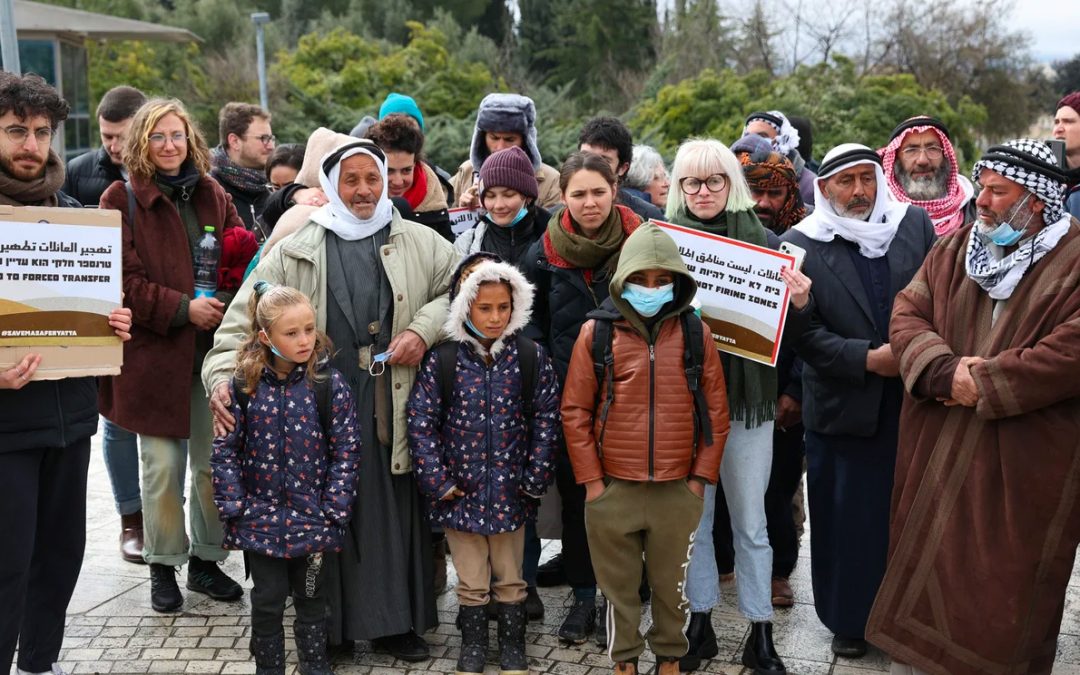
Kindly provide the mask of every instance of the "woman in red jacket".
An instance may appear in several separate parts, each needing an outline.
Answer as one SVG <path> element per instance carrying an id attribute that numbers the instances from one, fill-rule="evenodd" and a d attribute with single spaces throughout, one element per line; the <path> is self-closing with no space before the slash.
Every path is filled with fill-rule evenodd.
<path id="1" fill-rule="evenodd" d="M 189 562 L 187 588 L 221 600 L 234 601 L 242 598 L 242 588 L 217 568 L 228 553 L 221 547 L 222 532 L 213 498 L 210 462 L 212 435 L 208 401 L 197 374 L 234 288 L 223 288 L 221 281 L 233 279 L 227 269 L 219 269 L 219 287 L 212 297 L 195 297 L 193 249 L 208 227 L 230 249 L 247 238 L 234 236 L 245 229 L 224 189 L 209 176 L 209 154 L 206 142 L 179 101 L 158 99 L 147 102 L 134 116 L 123 157 L 130 176 L 131 197 L 124 182 L 115 182 L 102 196 L 100 207 L 118 209 L 123 215 L 123 286 L 126 304 L 133 312 L 132 340 L 126 345 L 123 375 L 105 379 L 98 394 L 101 413 L 116 424 L 139 435 L 144 506 L 144 559 L 150 564 L 152 609 L 163 612 L 179 610 L 183 603 L 173 568 Z M 183 492 L 186 460 L 191 466 L 190 532 L 185 532 Z M 222 251 L 223 262 L 235 257 L 235 250 Z"/>

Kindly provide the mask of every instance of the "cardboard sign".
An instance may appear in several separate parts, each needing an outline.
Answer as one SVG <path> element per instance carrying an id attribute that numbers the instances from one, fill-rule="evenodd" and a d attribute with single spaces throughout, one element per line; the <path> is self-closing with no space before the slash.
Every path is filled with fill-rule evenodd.
<path id="1" fill-rule="evenodd" d="M 794 268 L 795 259 L 789 255 L 729 238 L 653 220 L 674 239 L 688 269 L 698 283 L 697 299 L 701 304 L 702 319 L 711 328 L 717 349 L 775 367 L 789 304 L 789 290 L 779 274 L 783 267 Z"/>
<path id="2" fill-rule="evenodd" d="M 109 313 L 121 305 L 122 283 L 120 212 L 113 210 L 0 206 L 0 369 L 10 368 L 28 353 L 41 354 L 42 360 L 32 379 L 40 380 L 89 375 L 117 375 L 122 363 L 122 344 L 107 321 Z"/>
<path id="3" fill-rule="evenodd" d="M 456 237 L 474 226 L 480 219 L 483 213 L 481 209 L 475 208 L 457 207 L 448 209 L 452 230 Z"/>

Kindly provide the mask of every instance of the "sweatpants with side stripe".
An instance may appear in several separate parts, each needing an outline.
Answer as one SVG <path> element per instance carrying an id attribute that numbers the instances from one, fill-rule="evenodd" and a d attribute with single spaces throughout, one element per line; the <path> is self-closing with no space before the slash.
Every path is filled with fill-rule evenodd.
<path id="1" fill-rule="evenodd" d="M 703 510 L 703 500 L 692 493 L 684 479 L 662 482 L 639 482 L 611 479 L 599 497 L 585 504 L 586 528 L 596 579 L 607 601 L 608 656 L 617 663 L 637 658 L 644 650 L 646 638 L 652 651 L 659 658 L 683 657 L 688 647 L 683 628 L 687 617 L 688 605 L 684 591 L 693 537 Z M 652 594 L 652 625 L 645 638 L 640 634 L 641 602 L 638 590 L 641 580 L 643 558 Z"/>

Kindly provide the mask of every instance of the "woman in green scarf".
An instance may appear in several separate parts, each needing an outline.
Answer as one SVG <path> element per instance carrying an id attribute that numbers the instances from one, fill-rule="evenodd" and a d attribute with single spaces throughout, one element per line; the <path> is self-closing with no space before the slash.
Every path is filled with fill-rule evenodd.
<path id="1" fill-rule="evenodd" d="M 773 645 L 771 588 L 772 552 L 767 534 L 764 498 L 771 472 L 774 424 L 778 394 L 776 369 L 741 357 L 721 352 L 732 424 L 720 470 L 721 492 L 714 485 L 706 488 L 705 511 L 694 539 L 695 544 L 687 577 L 686 594 L 690 602 L 691 620 L 687 630 L 689 649 L 680 665 L 682 671 L 696 670 L 703 659 L 715 657 L 719 649 L 711 625 L 711 611 L 720 600 L 720 587 L 712 534 L 716 499 L 725 498 L 730 514 L 735 552 L 736 578 L 740 611 L 753 625 L 743 653 L 743 664 L 759 674 L 785 673 L 785 668 Z M 686 141 L 678 150 L 673 167 L 672 186 L 667 205 L 667 217 L 673 223 L 764 247 L 777 247 L 754 213 L 754 203 L 737 159 L 722 143 L 708 138 Z M 804 274 L 787 272 L 784 276 L 791 290 L 792 316 L 808 314 L 810 281 Z"/>
<path id="2" fill-rule="evenodd" d="M 640 219 L 628 208 L 615 204 L 617 178 L 606 160 L 595 154 L 575 153 L 561 167 L 560 184 L 564 206 L 554 212 L 543 236 L 534 243 L 522 261 L 525 275 L 537 287 L 530 326 L 531 336 L 543 342 L 551 354 L 560 383 L 564 382 L 575 341 L 588 313 L 598 308 L 608 296 L 608 287 L 625 239 L 640 225 Z M 576 483 L 564 450 L 559 455 L 556 477 L 562 505 L 563 546 L 562 557 L 567 580 L 573 589 L 574 603 L 559 631 L 561 641 L 573 644 L 583 643 L 595 629 L 598 644 L 606 644 L 602 610 L 598 621 L 596 586 L 584 526 L 584 488 Z M 535 565 L 539 554 L 538 546 L 530 553 L 527 534 L 525 566 Z"/>

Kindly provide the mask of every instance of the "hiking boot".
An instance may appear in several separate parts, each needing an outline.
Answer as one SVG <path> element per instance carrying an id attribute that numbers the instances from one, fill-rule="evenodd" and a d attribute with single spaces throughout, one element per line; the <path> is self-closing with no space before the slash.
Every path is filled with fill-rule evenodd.
<path id="1" fill-rule="evenodd" d="M 597 605 L 596 620 L 594 639 L 597 646 L 606 649 L 608 645 L 607 620 L 607 602 L 603 595 L 600 595 Z"/>
<path id="2" fill-rule="evenodd" d="M 742 658 L 742 664 L 753 671 L 753 675 L 784 675 L 787 671 L 775 649 L 772 637 L 772 622 L 752 622 L 750 635 L 746 643 Z"/>
<path id="3" fill-rule="evenodd" d="M 151 582 L 151 605 L 154 611 L 161 612 L 176 612 L 183 606 L 183 599 L 175 579 L 175 568 L 168 565 L 151 563 L 149 566 Z"/>
<path id="4" fill-rule="evenodd" d="M 256 675 L 285 675 L 285 662 L 284 631 L 272 636 L 251 636 L 249 648 L 255 660 L 256 666 Z"/>
<path id="5" fill-rule="evenodd" d="M 484 606 L 460 606 L 458 618 L 462 639 L 456 670 L 457 675 L 464 675 L 484 672 L 488 647 L 488 629 L 486 611 Z"/>
<path id="6" fill-rule="evenodd" d="M 581 599 L 575 597 L 574 602 L 567 616 L 564 620 L 558 632 L 559 639 L 568 644 L 581 644 L 585 642 L 589 634 L 595 630 L 596 622 L 595 598 Z"/>
<path id="7" fill-rule="evenodd" d="M 542 622 L 545 613 L 545 609 L 536 587 L 528 587 L 526 590 L 527 594 L 524 603 L 527 617 L 530 622 Z"/>
<path id="8" fill-rule="evenodd" d="M 296 622 L 293 627 L 294 634 L 297 651 L 299 675 L 334 675 L 330 667 L 327 649 L 327 631 L 325 623 L 306 623 Z"/>
<path id="9" fill-rule="evenodd" d="M 405 633 L 378 638 L 372 641 L 373 648 L 386 652 L 399 659 L 411 662 L 418 662 L 428 659 L 430 655 L 430 649 L 425 640 L 412 630 Z"/>
<path id="10" fill-rule="evenodd" d="M 688 672 L 699 669 L 703 660 L 714 658 L 718 653 L 718 642 L 711 621 L 711 610 L 707 612 L 692 612 L 686 634 L 689 645 L 686 655 L 679 659 L 679 671 Z"/>
<path id="11" fill-rule="evenodd" d="M 122 557 L 125 561 L 137 564 L 147 564 L 142 555 L 143 547 L 143 522 L 142 511 L 127 515 L 121 515 L 121 523 L 122 531 L 120 537 L 120 549 Z"/>
<path id="12" fill-rule="evenodd" d="M 536 581 L 538 587 L 551 587 L 563 585 L 567 583 L 562 555 L 561 553 L 556 555 L 548 561 L 537 568 Z"/>
<path id="13" fill-rule="evenodd" d="M 528 662 L 525 652 L 525 641 L 526 613 L 524 603 L 512 604 L 500 603 L 499 610 L 498 636 L 500 659 L 500 675 L 528 675 Z"/>
<path id="14" fill-rule="evenodd" d="M 216 600 L 229 602 L 241 599 L 243 595 L 242 587 L 222 572 L 217 563 L 212 561 L 205 561 L 193 556 L 189 559 L 186 589 L 205 594 Z"/>

